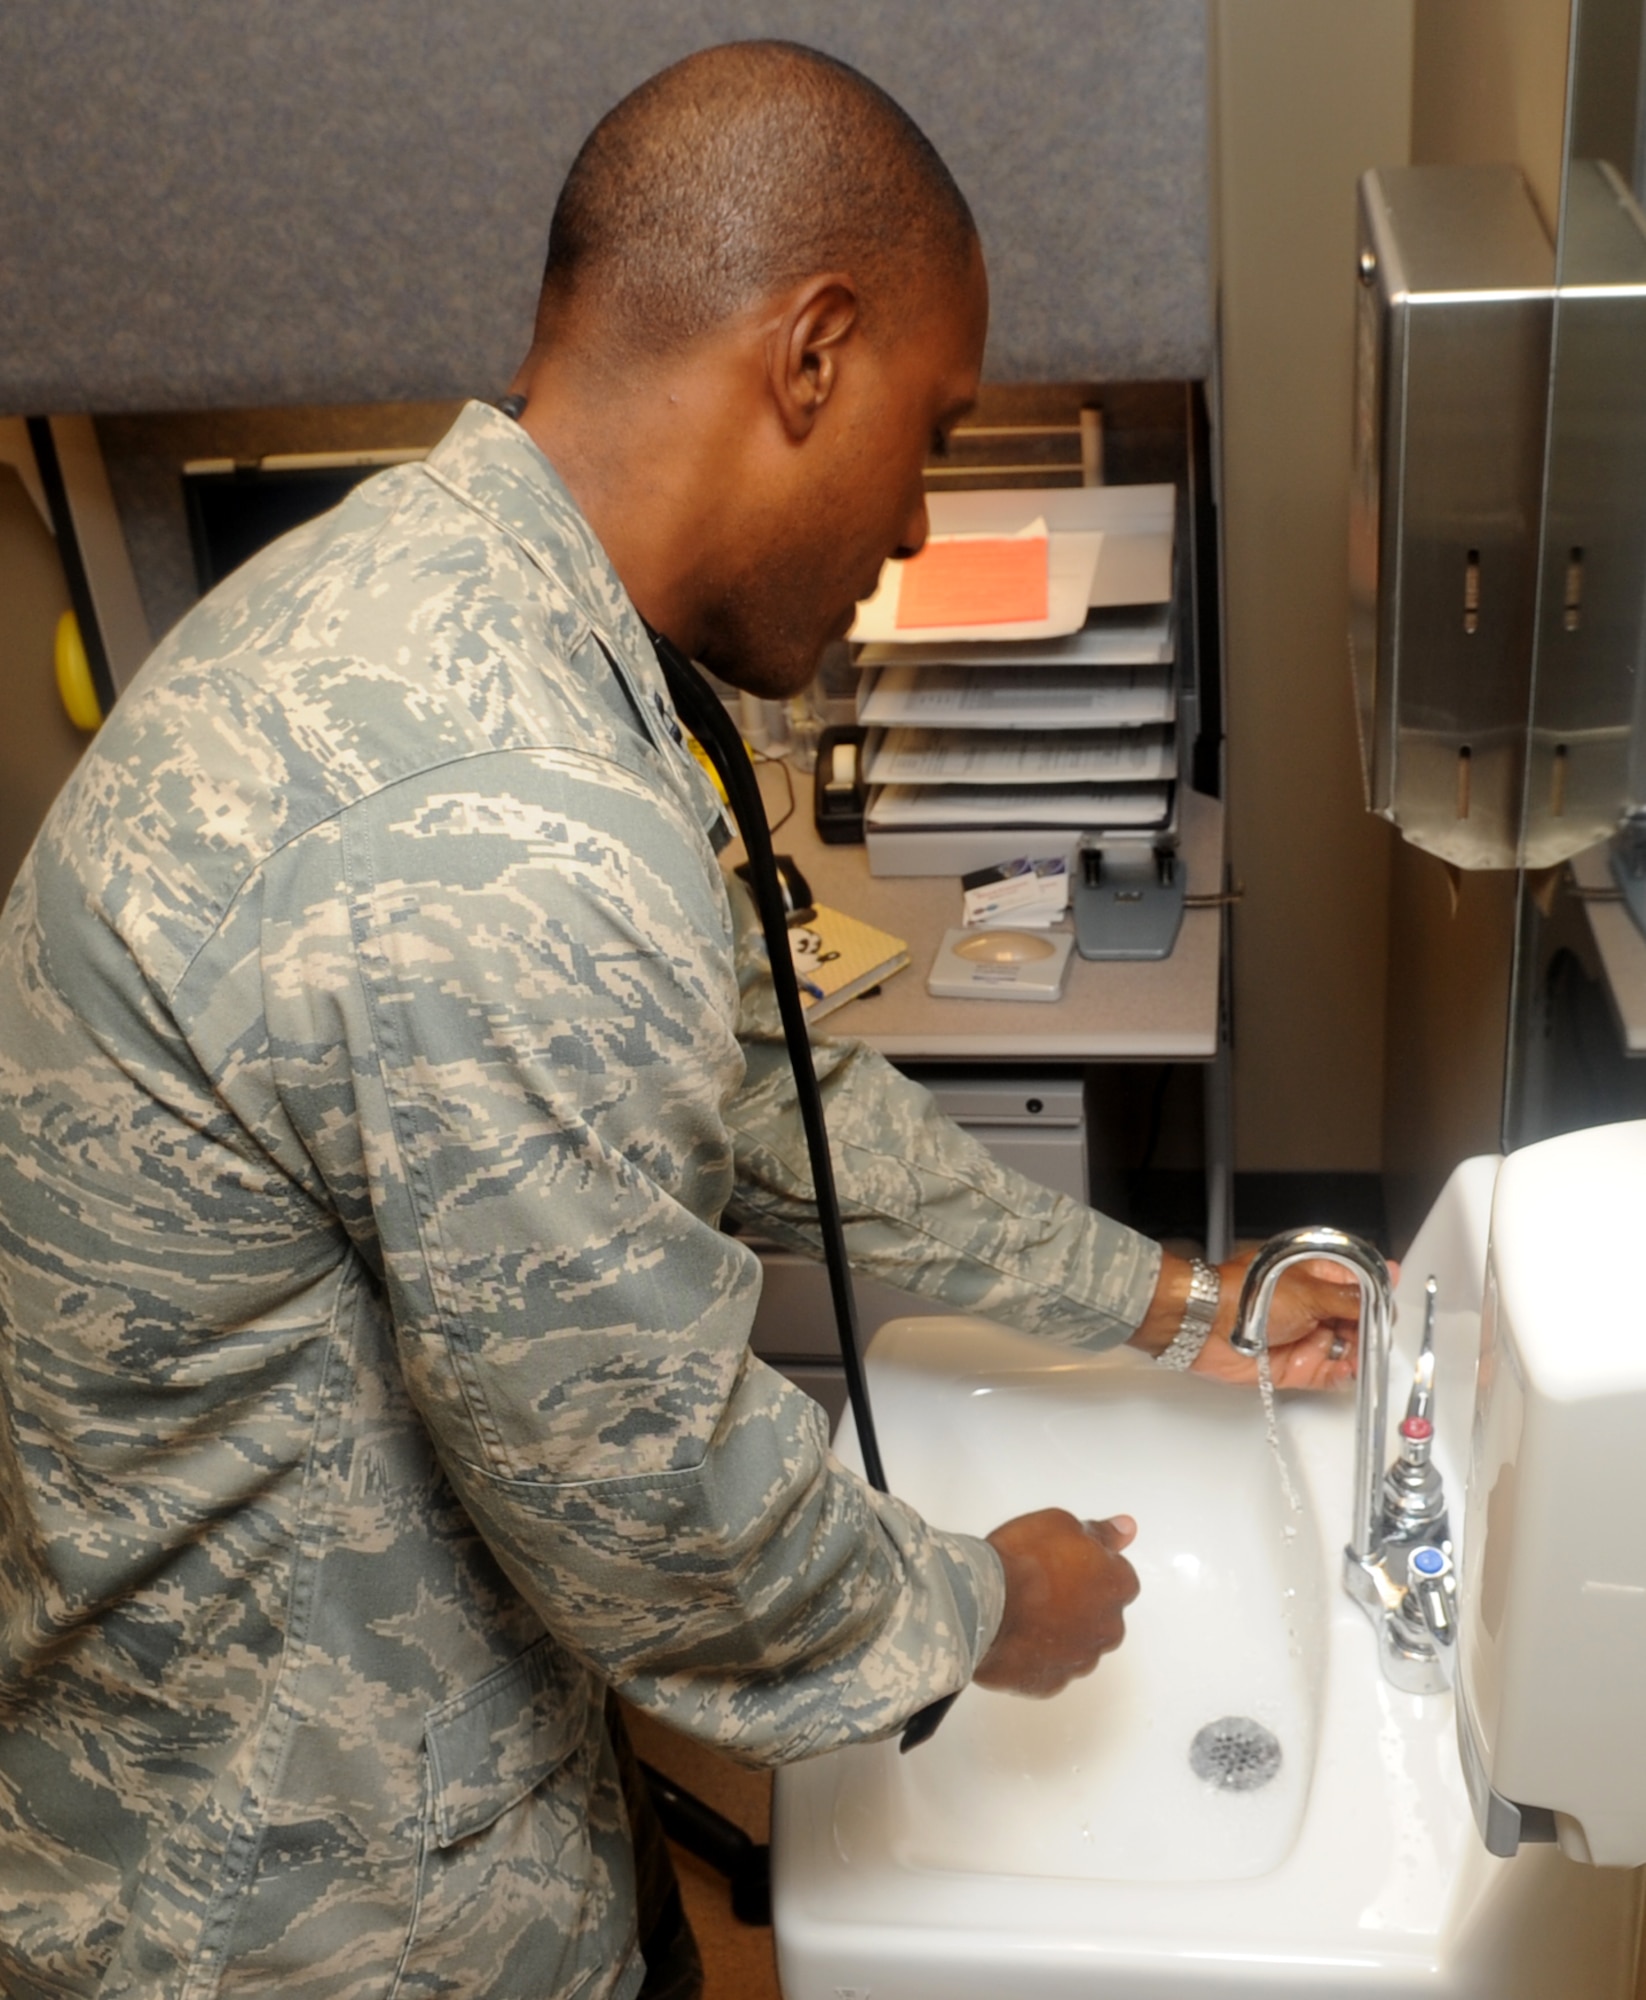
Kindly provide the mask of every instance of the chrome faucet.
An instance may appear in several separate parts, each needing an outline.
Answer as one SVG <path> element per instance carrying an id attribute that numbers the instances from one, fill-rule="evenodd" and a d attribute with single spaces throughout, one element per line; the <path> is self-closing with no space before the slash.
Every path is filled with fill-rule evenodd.
<path id="1" fill-rule="evenodd" d="M 1319 1257 L 1353 1268 L 1360 1285 L 1360 1346 L 1350 1538 L 1344 1552 L 1344 1583 L 1349 1595 L 1365 1609 L 1378 1633 L 1384 1675 L 1407 1693 L 1435 1693 L 1451 1685 L 1455 1653 L 1455 1593 L 1445 1499 L 1430 1457 L 1435 1288 L 1429 1280 L 1424 1344 L 1402 1433 L 1402 1453 L 1384 1472 L 1393 1302 L 1389 1271 L 1380 1251 L 1363 1240 L 1327 1226 L 1284 1231 L 1261 1247 L 1245 1275 L 1231 1345 L 1253 1357 L 1267 1347 L 1267 1319 L 1277 1281 L 1291 1265 Z"/>

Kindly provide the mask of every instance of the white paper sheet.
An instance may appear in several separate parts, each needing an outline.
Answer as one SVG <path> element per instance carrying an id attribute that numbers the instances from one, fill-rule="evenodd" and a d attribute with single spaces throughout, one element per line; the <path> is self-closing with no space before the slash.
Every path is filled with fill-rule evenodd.
<path id="1" fill-rule="evenodd" d="M 1170 774 L 1173 767 L 1171 731 L 1160 728 L 1106 730 L 1026 731 L 998 735 L 966 730 L 894 729 L 869 735 L 865 753 L 865 775 L 871 785 L 1034 785 L 1155 781 Z"/>
<path id="2" fill-rule="evenodd" d="M 1042 641 L 1001 640 L 938 644 L 865 644 L 856 662 L 863 669 L 881 665 L 1027 667 L 1090 665 L 1109 667 L 1168 664 L 1175 658 L 1175 629 L 1170 605 L 1164 604 L 1125 611 L 1093 612 L 1079 631 Z"/>
<path id="3" fill-rule="evenodd" d="M 934 827 L 1043 825 L 1066 827 L 1154 826 L 1164 823 L 1168 813 L 1169 788 L 1163 785 L 1075 785 L 1015 786 L 886 786 L 869 794 L 867 823 L 882 829 Z"/>
<path id="4" fill-rule="evenodd" d="M 1177 494 L 1171 482 L 1139 484 L 1124 483 L 1094 486 L 990 487 L 928 493 L 928 513 L 932 533 L 1016 533 L 1027 522 L 1042 518 L 1050 529 L 1128 535 L 1145 535 L 1173 529 Z"/>
<path id="5" fill-rule="evenodd" d="M 1100 532 L 1105 539 L 1091 585 L 1090 603 L 1095 607 L 1160 603 L 1171 597 L 1176 495 L 1170 483 L 1089 487 L 1001 488 L 932 493 L 927 497 L 931 533 L 1016 533 L 1025 522 L 1040 518 L 1054 531 Z"/>
<path id="6" fill-rule="evenodd" d="M 1006 730 L 1163 724 L 1174 719 L 1175 687 L 1168 667 L 1122 668 L 1095 674 L 1089 667 L 989 667 L 888 665 L 865 674 L 860 682 L 857 707 L 859 721 L 874 727 L 906 726 Z"/>

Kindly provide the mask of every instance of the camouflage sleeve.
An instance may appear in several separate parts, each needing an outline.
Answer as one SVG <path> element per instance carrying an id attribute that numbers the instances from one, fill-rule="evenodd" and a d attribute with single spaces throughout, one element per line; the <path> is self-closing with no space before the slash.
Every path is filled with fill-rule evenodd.
<path id="1" fill-rule="evenodd" d="M 757 1260 L 716 1226 L 733 1177 L 724 1110 L 743 1075 L 729 921 L 718 869 L 702 833 L 645 772 L 564 750 L 474 758 L 351 807 L 337 833 L 294 844 L 275 903 L 300 915 L 264 931 L 266 1004 L 288 1113 L 387 1289 L 405 1379 L 463 1503 L 548 1628 L 642 1706 L 753 1761 L 785 1759 L 887 1731 L 933 1697 L 964 1684 L 999 1620 L 999 1559 L 981 1542 L 936 1531 L 900 1503 L 878 1497 L 829 1457 L 817 1407 L 748 1354 L 746 1340 L 759 1285 Z"/>
<path id="2" fill-rule="evenodd" d="M 1161 1263 L 1159 1245 L 1001 1165 L 976 1141 L 940 1113 L 926 1090 L 856 1041 L 820 1039 L 813 1043 L 853 1268 L 910 1292 L 1070 1346 L 1098 1349 L 1123 1343 L 1147 1313 Z M 820 1256 L 810 1166 L 757 920 L 749 894 L 734 877 L 731 883 L 747 1077 L 730 1115 L 737 1158 L 732 1214 L 789 1247 Z"/>

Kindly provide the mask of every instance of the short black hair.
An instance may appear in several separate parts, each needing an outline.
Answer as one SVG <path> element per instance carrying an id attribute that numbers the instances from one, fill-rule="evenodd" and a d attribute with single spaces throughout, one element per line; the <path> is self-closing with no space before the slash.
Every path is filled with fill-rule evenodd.
<path id="1" fill-rule="evenodd" d="M 653 76 L 606 114 L 584 143 L 567 177 L 553 216 L 539 319 L 540 341 L 559 303 L 594 301 L 603 333 L 636 354 L 673 352 L 786 286 L 825 271 L 842 271 L 857 283 L 865 323 L 895 322 L 899 300 L 920 295 L 931 278 L 963 277 L 976 244 L 976 227 L 966 200 L 931 142 L 896 101 L 851 66 L 801 44 L 763 40 L 730 43 L 695 54 Z"/>

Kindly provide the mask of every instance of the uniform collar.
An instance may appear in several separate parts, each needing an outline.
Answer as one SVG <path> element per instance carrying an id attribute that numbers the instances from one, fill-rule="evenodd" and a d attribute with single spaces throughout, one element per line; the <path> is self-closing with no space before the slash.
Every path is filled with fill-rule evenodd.
<path id="1" fill-rule="evenodd" d="M 464 504 L 482 515 L 518 545 L 527 558 L 572 600 L 624 683 L 648 735 L 670 767 L 686 775 L 694 796 L 708 786 L 695 760 L 682 747 L 681 733 L 650 635 L 601 544 L 548 458 L 519 423 L 489 405 L 472 400 L 424 462 L 424 469 Z"/>
<path id="2" fill-rule="evenodd" d="M 425 469 L 466 505 L 480 513 L 518 544 L 528 558 L 570 596 L 597 636 L 644 692 L 643 708 L 654 708 L 653 694 L 667 692 L 645 627 L 598 539 L 549 460 L 520 424 L 488 405 L 472 400 L 424 462 Z"/>

